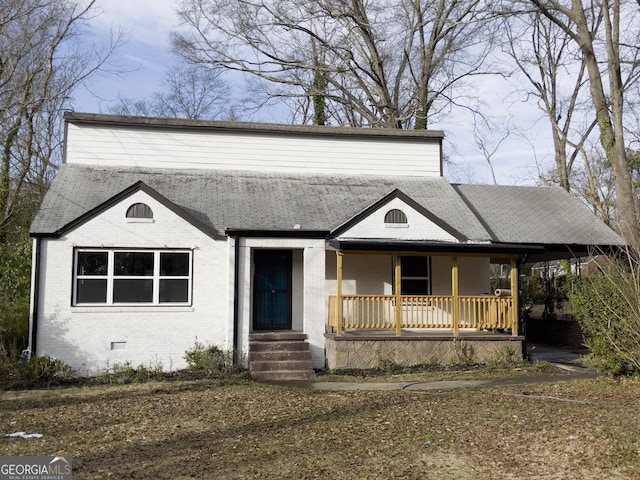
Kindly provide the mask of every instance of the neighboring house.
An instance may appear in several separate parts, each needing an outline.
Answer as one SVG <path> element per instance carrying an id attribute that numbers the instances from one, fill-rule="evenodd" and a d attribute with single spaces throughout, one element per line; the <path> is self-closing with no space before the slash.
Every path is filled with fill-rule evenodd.
<path id="1" fill-rule="evenodd" d="M 135 365 L 160 361 L 166 370 L 185 367 L 184 354 L 196 341 L 236 352 L 245 365 L 251 348 L 256 370 L 285 368 L 262 364 L 268 356 L 257 355 L 271 340 L 302 338 L 314 368 L 364 368 L 385 361 L 412 363 L 483 361 L 502 353 L 522 355 L 517 296 L 490 292 L 489 263 L 506 263 L 511 271 L 511 292 L 517 292 L 518 266 L 521 262 L 588 255 L 590 245 L 603 249 L 624 244 L 620 238 L 568 193 L 559 188 L 468 185 L 450 185 L 442 176 L 442 132 L 273 125 L 140 118 L 72 113 L 67 115 L 64 162 L 33 223 L 33 284 L 29 347 L 34 355 L 53 355 L 87 374 L 95 374 L 116 363 L 128 361 Z"/>
<path id="2" fill-rule="evenodd" d="M 572 258 L 568 265 L 571 274 L 580 276 L 584 275 L 586 276 L 594 274 L 600 271 L 609 264 L 609 258 L 605 256 L 595 254 L 591 256 L 576 258 Z M 551 261 L 538 262 L 531 267 L 531 275 L 538 278 L 549 279 L 567 274 L 566 267 L 560 260 L 549 260 Z"/>

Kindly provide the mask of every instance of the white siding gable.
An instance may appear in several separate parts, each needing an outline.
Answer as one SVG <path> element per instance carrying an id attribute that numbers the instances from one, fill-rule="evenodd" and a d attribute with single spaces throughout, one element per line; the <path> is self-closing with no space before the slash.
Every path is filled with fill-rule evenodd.
<path id="1" fill-rule="evenodd" d="M 393 198 L 350 228 L 340 234 L 338 238 L 345 239 L 385 239 L 408 240 L 426 240 L 458 243 L 458 239 L 414 208 L 399 198 Z M 389 224 L 384 222 L 386 213 L 393 209 L 399 209 L 407 216 L 407 224 Z"/>
<path id="2" fill-rule="evenodd" d="M 205 169 L 292 173 L 324 173 L 337 174 L 436 177 L 441 176 L 440 138 L 428 135 L 421 136 L 407 133 L 405 137 L 399 133 L 374 135 L 340 134 L 304 135 L 295 133 L 295 127 L 289 132 L 272 133 L 260 131 L 224 129 L 140 128 L 118 124 L 87 124 L 70 122 L 67 126 L 66 163 L 147 168 Z"/>
<path id="3" fill-rule="evenodd" d="M 232 341 L 229 336 L 228 319 L 230 276 L 228 244 L 227 240 L 214 240 L 145 192 L 137 191 L 56 239 L 42 238 L 37 355 L 46 354 L 63 360 L 84 374 L 95 374 L 115 364 L 130 361 L 134 366 L 161 363 L 165 370 L 185 368 L 184 353 L 193 346 L 196 339 L 203 344 L 213 344 L 227 350 L 232 348 Z M 74 250 L 83 248 L 94 249 L 116 249 L 183 250 L 192 252 L 192 300 L 189 304 L 91 305 L 73 305 L 74 272 Z M 153 212 L 153 219 L 126 219 L 127 208 L 138 202 L 146 204 Z"/>
<path id="4" fill-rule="evenodd" d="M 129 238 L 131 243 L 138 247 L 171 247 L 179 243 L 182 247 L 193 246 L 190 240 L 194 235 L 193 231 L 197 232 L 197 237 L 206 237 L 205 233 L 197 229 L 144 191 L 139 190 L 126 197 L 70 232 L 66 236 L 75 238 L 78 246 L 128 247 L 133 245 L 123 244 L 123 238 Z M 127 210 L 136 203 L 142 203 L 148 206 L 153 213 L 153 219 L 126 218 Z M 84 226 L 91 223 L 91 228 Z"/>

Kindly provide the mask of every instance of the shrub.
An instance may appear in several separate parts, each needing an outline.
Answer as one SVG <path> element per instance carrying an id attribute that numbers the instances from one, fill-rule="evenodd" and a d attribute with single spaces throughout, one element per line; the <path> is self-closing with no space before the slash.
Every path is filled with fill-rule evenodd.
<path id="1" fill-rule="evenodd" d="M 2 342 L 0 342 L 0 389 L 8 388 L 14 386 L 14 385 L 20 377 L 20 372 L 18 368 L 18 363 L 14 355 L 10 355 L 6 350 Z"/>
<path id="2" fill-rule="evenodd" d="M 37 357 L 31 357 L 20 370 L 20 375 L 25 387 L 48 387 L 66 384 L 73 382 L 77 377 L 77 371 L 60 360 L 45 355 Z"/>
<path id="3" fill-rule="evenodd" d="M 206 346 L 202 343 L 196 340 L 193 347 L 185 352 L 184 358 L 188 364 L 190 369 L 200 371 L 209 377 L 224 377 L 240 373 L 242 369 L 234 361 L 234 356 L 233 352 L 220 350 L 218 347 L 210 345 Z"/>
<path id="4" fill-rule="evenodd" d="M 589 358 L 592 365 L 615 375 L 640 373 L 640 273 L 635 265 L 614 264 L 601 273 L 575 280 L 570 296 L 574 314 L 581 326 L 586 339 L 586 345 L 591 351 Z"/>
<path id="5" fill-rule="evenodd" d="M 136 367 L 129 361 L 120 363 L 116 362 L 112 367 L 108 367 L 103 374 L 95 378 L 93 382 L 100 384 L 124 384 L 145 382 L 151 380 L 164 379 L 164 372 L 161 362 L 150 362 L 148 366 L 141 364 Z"/>

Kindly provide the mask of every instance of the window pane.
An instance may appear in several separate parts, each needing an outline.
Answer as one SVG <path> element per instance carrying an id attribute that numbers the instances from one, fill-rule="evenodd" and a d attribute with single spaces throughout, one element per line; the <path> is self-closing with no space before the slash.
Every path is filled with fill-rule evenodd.
<path id="1" fill-rule="evenodd" d="M 165 276 L 189 276 L 189 253 L 160 253 L 160 275 Z"/>
<path id="2" fill-rule="evenodd" d="M 402 281 L 401 292 L 402 295 L 428 295 L 428 279 L 412 280 L 406 280 L 406 279 Z"/>
<path id="3" fill-rule="evenodd" d="M 76 298 L 76 304 L 87 303 L 106 303 L 107 291 L 107 279 L 77 279 Z"/>
<path id="4" fill-rule="evenodd" d="M 160 284 L 159 299 L 160 303 L 170 303 L 174 302 L 185 303 L 189 302 L 188 293 L 188 279 L 161 279 Z"/>
<path id="5" fill-rule="evenodd" d="M 425 256 L 420 256 L 418 257 L 401 257 L 402 277 L 427 277 L 429 273 L 428 270 L 428 261 L 429 257 Z"/>
<path id="6" fill-rule="evenodd" d="M 114 275 L 119 276 L 153 276 L 154 260 L 154 256 L 153 252 L 115 252 L 114 257 Z"/>
<path id="7" fill-rule="evenodd" d="M 145 204 L 141 203 L 132 204 L 128 209 L 126 213 L 126 218 L 146 218 L 153 219 L 153 213 L 150 207 Z"/>
<path id="8" fill-rule="evenodd" d="M 113 299 L 114 303 L 151 303 L 153 300 L 153 279 L 115 279 L 113 287 Z"/>
<path id="9" fill-rule="evenodd" d="M 77 253 L 77 275 L 107 275 L 108 252 L 85 252 L 81 251 Z"/>
<path id="10" fill-rule="evenodd" d="M 401 210 L 397 209 L 392 209 L 386 213 L 384 220 L 385 223 L 389 223 L 406 224 L 407 222 L 407 218 L 405 214 Z"/>

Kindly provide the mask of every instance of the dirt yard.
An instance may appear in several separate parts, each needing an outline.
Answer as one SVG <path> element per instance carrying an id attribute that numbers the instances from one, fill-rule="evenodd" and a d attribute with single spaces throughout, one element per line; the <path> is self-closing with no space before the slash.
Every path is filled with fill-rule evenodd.
<path id="1" fill-rule="evenodd" d="M 248 381 L 237 385 L 222 385 L 209 381 L 158 382 L 125 386 L 80 387 L 46 391 L 0 393 L 0 450 L 3 455 L 72 455 L 74 463 L 74 479 L 185 478 L 210 479 L 451 479 L 640 479 L 640 380 L 613 380 L 600 378 L 548 384 L 422 392 L 392 391 L 332 392 L 257 384 Z M 44 434 L 42 439 L 6 438 L 5 434 L 19 431 Z"/>

